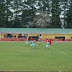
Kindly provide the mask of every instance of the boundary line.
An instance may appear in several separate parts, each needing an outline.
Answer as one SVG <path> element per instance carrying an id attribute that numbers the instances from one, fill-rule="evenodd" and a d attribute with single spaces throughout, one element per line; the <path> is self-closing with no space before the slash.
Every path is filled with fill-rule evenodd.
<path id="1" fill-rule="evenodd" d="M 64 55 L 72 57 L 72 55 L 70 55 L 64 52 L 54 48 L 55 47 L 49 46 L 53 49 L 56 50 L 62 54 L 64 54 Z"/>

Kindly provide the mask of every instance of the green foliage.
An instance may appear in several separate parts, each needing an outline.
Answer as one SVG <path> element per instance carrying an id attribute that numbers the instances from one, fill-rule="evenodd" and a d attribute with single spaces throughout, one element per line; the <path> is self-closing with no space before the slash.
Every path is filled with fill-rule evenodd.
<path id="1" fill-rule="evenodd" d="M 72 2 L 71 0 L 71 4 L 69 9 L 66 14 L 67 17 L 65 19 L 67 24 L 66 25 L 67 28 L 72 28 Z"/>
<path id="2" fill-rule="evenodd" d="M 52 5 L 51 3 L 52 7 L 51 11 L 52 15 L 51 20 L 51 25 L 54 27 L 61 27 L 60 17 L 59 17 L 61 12 L 60 7 L 59 0 L 52 0 Z"/>
<path id="3" fill-rule="evenodd" d="M 44 24 L 44 23 L 48 25 L 45 27 L 50 27 L 54 28 L 55 27 L 60 27 L 58 28 L 63 27 L 72 28 L 72 22 L 71 24 L 72 20 L 71 22 L 72 18 L 70 17 L 72 14 L 71 15 L 72 5 L 72 1 L 70 0 L 24 0 L 26 1 L 20 0 L 0 0 L 0 27 L 13 28 L 17 28 L 32 27 L 37 27 L 34 22 L 34 19 L 37 18 L 36 12 L 37 13 L 41 13 L 39 14 L 43 13 L 47 13 L 48 16 L 51 15 L 50 18 L 50 23 L 49 23 L 45 21 L 45 23 L 43 20 L 42 24 Z M 60 14 L 61 15 L 65 16 L 62 18 L 60 18 Z M 45 20 L 47 18 L 46 16 Z M 41 24 L 40 28 L 42 26 Z M 64 21 L 63 23 L 61 22 Z M 40 15 L 39 16 L 40 18 Z"/>

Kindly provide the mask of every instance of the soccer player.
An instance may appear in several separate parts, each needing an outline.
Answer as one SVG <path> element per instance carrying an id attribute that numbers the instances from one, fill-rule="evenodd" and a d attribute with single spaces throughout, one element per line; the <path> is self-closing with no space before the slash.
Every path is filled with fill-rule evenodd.
<path id="1" fill-rule="evenodd" d="M 34 40 L 34 49 L 37 48 L 36 44 L 36 40 Z"/>
<path id="2" fill-rule="evenodd" d="M 26 45 L 30 45 L 28 43 L 28 38 L 26 41 Z"/>
<path id="3" fill-rule="evenodd" d="M 38 43 L 39 41 L 39 46 L 41 44 L 41 40 L 39 38 Z"/>
<path id="4" fill-rule="evenodd" d="M 47 42 L 50 40 L 46 39 L 46 43 Z"/>
<path id="5" fill-rule="evenodd" d="M 32 36 L 30 39 L 31 40 L 33 40 Z"/>
<path id="6" fill-rule="evenodd" d="M 50 47 L 51 45 L 51 38 L 49 41 Z"/>
<path id="7" fill-rule="evenodd" d="M 50 48 L 49 47 L 49 42 L 46 42 L 46 47 Z"/>
<path id="8" fill-rule="evenodd" d="M 28 35 L 27 38 L 28 40 Z"/>
<path id="9" fill-rule="evenodd" d="M 58 44 L 58 38 L 56 41 L 56 44 Z"/>
<path id="10" fill-rule="evenodd" d="M 34 45 L 32 39 L 31 41 L 31 49 Z"/>

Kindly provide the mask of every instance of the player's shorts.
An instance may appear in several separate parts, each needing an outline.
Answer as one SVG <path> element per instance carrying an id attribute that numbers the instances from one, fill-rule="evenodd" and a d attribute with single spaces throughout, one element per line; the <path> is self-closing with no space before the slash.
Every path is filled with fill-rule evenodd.
<path id="1" fill-rule="evenodd" d="M 59 41 L 55 42 L 58 43 L 58 42 Z"/>
<path id="2" fill-rule="evenodd" d="M 50 45 L 52 44 L 50 43 L 49 43 Z"/>
<path id="3" fill-rule="evenodd" d="M 39 43 L 40 43 L 40 42 L 39 41 Z"/>
<path id="4" fill-rule="evenodd" d="M 31 46 L 34 46 L 34 44 L 31 44 Z"/>
<path id="5" fill-rule="evenodd" d="M 28 44 L 28 42 L 25 43 Z"/>
<path id="6" fill-rule="evenodd" d="M 46 45 L 46 47 L 49 47 L 49 45 Z"/>
<path id="7" fill-rule="evenodd" d="M 36 46 L 36 44 L 33 45 Z"/>

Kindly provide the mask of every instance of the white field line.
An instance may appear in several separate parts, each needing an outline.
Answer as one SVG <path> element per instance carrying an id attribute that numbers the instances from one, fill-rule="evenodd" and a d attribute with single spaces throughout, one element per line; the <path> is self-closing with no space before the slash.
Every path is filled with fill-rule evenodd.
<path id="1" fill-rule="evenodd" d="M 72 56 L 64 52 L 57 49 L 54 49 L 56 48 L 49 46 L 53 49 L 56 50 L 61 53 L 67 56 L 68 56 L 72 57 Z"/>

